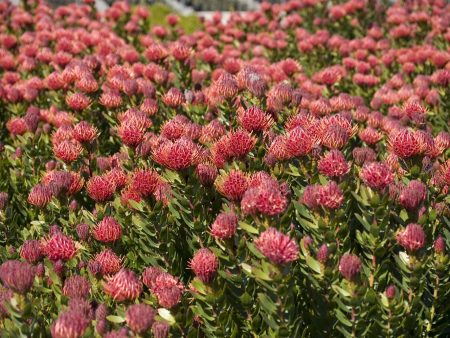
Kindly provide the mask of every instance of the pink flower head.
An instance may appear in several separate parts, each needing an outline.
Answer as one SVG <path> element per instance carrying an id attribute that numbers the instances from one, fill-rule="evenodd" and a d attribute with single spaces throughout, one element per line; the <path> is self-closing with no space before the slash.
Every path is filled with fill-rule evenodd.
<path id="1" fill-rule="evenodd" d="M 412 252 L 419 250 L 424 247 L 426 240 L 426 236 L 424 230 L 419 224 L 411 223 L 406 226 L 404 230 L 398 233 L 396 238 L 398 243 L 404 248 L 409 251 Z"/>
<path id="2" fill-rule="evenodd" d="M 111 199 L 116 189 L 114 182 L 110 180 L 103 176 L 92 176 L 87 183 L 86 190 L 88 194 L 94 201 L 99 202 L 104 202 Z"/>
<path id="3" fill-rule="evenodd" d="M 244 194 L 247 189 L 248 185 L 248 175 L 240 170 L 232 170 L 228 173 L 223 173 L 216 178 L 215 185 L 216 189 L 225 197 L 231 200 L 240 200 Z"/>
<path id="4" fill-rule="evenodd" d="M 69 237 L 60 232 L 55 234 L 49 238 L 42 241 L 42 250 L 45 255 L 51 260 L 55 262 L 59 260 L 68 260 L 75 256 L 77 252 L 76 246 L 74 241 Z"/>
<path id="5" fill-rule="evenodd" d="M 99 241 L 104 243 L 113 242 L 121 238 L 122 234 L 122 229 L 119 223 L 112 217 L 106 216 L 93 230 L 93 235 L 95 239 Z"/>
<path id="6" fill-rule="evenodd" d="M 321 186 L 317 194 L 317 201 L 318 205 L 325 207 L 327 209 L 338 209 L 342 205 L 344 201 L 344 197 L 342 191 L 336 182 L 332 181 L 323 186 Z"/>
<path id="7" fill-rule="evenodd" d="M 142 292 L 143 287 L 142 283 L 133 271 L 126 269 L 121 269 L 120 271 L 111 277 L 107 277 L 103 287 L 105 293 L 110 296 L 115 300 L 119 302 L 129 300 L 133 300 L 139 297 Z"/>
<path id="8" fill-rule="evenodd" d="M 208 283 L 212 281 L 216 274 L 217 268 L 218 270 L 219 263 L 217 258 L 213 252 L 206 248 L 202 248 L 195 253 L 190 263 L 190 267 L 198 278 L 204 283 Z"/>
<path id="9" fill-rule="evenodd" d="M 236 232 L 238 222 L 238 218 L 236 214 L 232 212 L 222 212 L 217 216 L 215 220 L 211 226 L 211 233 L 214 237 L 222 239 L 228 239 L 234 236 Z"/>
<path id="10" fill-rule="evenodd" d="M 349 281 L 353 281 L 359 274 L 361 269 L 361 261 L 359 257 L 355 255 L 351 254 L 346 254 L 341 257 L 339 264 L 339 271 L 343 277 Z"/>
<path id="11" fill-rule="evenodd" d="M 154 317 L 155 319 L 156 312 L 150 305 L 144 304 L 133 304 L 128 307 L 125 317 L 127 324 L 134 332 L 138 334 L 143 333 L 151 327 L 154 322 Z"/>
<path id="12" fill-rule="evenodd" d="M 340 177 L 348 173 L 350 169 L 350 167 L 341 151 L 337 150 L 338 149 L 333 149 L 326 154 L 319 160 L 318 164 L 318 168 L 319 172 L 329 177 Z"/>
<path id="13" fill-rule="evenodd" d="M 373 189 L 378 190 L 382 190 L 394 181 L 394 177 L 391 171 L 387 165 L 383 163 L 377 162 L 371 162 L 365 164 L 360 174 L 360 176 L 364 183 Z"/>
<path id="14" fill-rule="evenodd" d="M 259 251 L 265 255 L 268 259 L 274 263 L 279 264 L 285 264 L 292 261 L 296 260 L 298 257 L 298 245 L 288 236 L 271 227 L 262 233 L 260 234 L 259 238 L 255 240 L 255 244 Z"/>

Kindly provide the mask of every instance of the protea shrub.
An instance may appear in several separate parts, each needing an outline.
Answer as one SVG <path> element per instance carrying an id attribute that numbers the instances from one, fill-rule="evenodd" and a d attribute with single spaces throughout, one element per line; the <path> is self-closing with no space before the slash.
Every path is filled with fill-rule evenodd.
<path id="1" fill-rule="evenodd" d="M 104 10 L 96 9 L 92 0 L 53 7 L 44 1 L 0 2 L 0 192 L 0 329 L 2 337 L 133 337 L 446 337 L 450 331 L 449 293 L 450 145 L 449 123 L 450 49 L 450 5 L 445 1 L 380 1 L 344 0 L 336 2 L 297 0 L 262 2 L 254 11 L 234 13 L 227 17 L 218 12 L 189 26 L 183 16 L 124 1 L 114 1 Z"/>

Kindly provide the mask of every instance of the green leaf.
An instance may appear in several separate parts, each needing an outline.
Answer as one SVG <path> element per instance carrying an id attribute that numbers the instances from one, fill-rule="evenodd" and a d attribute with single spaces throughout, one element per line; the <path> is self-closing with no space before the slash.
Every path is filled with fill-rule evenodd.
<path id="1" fill-rule="evenodd" d="M 254 227 L 244 222 L 239 222 L 239 227 L 243 230 L 249 233 L 254 234 L 259 234 L 259 230 Z"/>
<path id="2" fill-rule="evenodd" d="M 125 318 L 118 316 L 114 315 L 110 315 L 106 317 L 107 320 L 113 323 L 121 323 L 125 322 Z"/>
<path id="3" fill-rule="evenodd" d="M 340 310 L 336 310 L 336 316 L 339 321 L 343 324 L 350 327 L 352 326 L 352 324 Z"/>
<path id="4" fill-rule="evenodd" d="M 266 294 L 262 293 L 258 293 L 258 299 L 260 304 L 265 311 L 270 314 L 274 314 L 276 312 L 277 308 L 277 307 L 273 302 Z"/>
<path id="5" fill-rule="evenodd" d="M 158 310 L 158 314 L 171 325 L 175 324 L 176 322 L 175 318 L 173 316 L 170 311 L 164 308 L 159 308 Z"/>
<path id="6" fill-rule="evenodd" d="M 314 271 L 320 274 L 321 274 L 321 267 L 319 262 L 310 256 L 306 256 L 306 264 Z"/>

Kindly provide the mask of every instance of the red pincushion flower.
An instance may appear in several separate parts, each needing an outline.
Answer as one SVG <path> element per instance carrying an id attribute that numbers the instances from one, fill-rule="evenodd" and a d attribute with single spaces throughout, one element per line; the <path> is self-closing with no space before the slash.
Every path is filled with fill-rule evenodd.
<path id="1" fill-rule="evenodd" d="M 321 140 L 322 145 L 330 149 L 339 149 L 345 146 L 349 140 L 349 136 L 347 131 L 341 126 L 336 124 L 328 126 L 324 131 Z"/>
<path id="2" fill-rule="evenodd" d="M 121 169 L 118 167 L 114 168 L 103 175 L 106 179 L 111 180 L 114 184 L 117 190 L 119 190 L 123 188 L 127 185 L 128 181 L 128 177 L 126 173 Z"/>
<path id="3" fill-rule="evenodd" d="M 316 255 L 317 260 L 321 263 L 324 264 L 327 262 L 329 254 L 329 252 L 327 244 L 322 244 L 322 245 L 317 252 Z"/>
<path id="4" fill-rule="evenodd" d="M 244 194 L 247 189 L 248 185 L 248 178 L 247 174 L 239 170 L 232 170 L 228 173 L 223 173 L 216 178 L 215 185 L 216 189 L 223 195 L 227 198 L 231 200 L 240 200 Z"/>
<path id="5" fill-rule="evenodd" d="M 213 83 L 213 90 L 219 94 L 222 97 L 226 99 L 232 98 L 238 93 L 239 89 L 236 79 L 230 74 L 225 72 Z"/>
<path id="6" fill-rule="evenodd" d="M 195 171 L 198 178 L 202 185 L 207 186 L 212 185 L 214 182 L 218 174 L 217 167 L 212 164 L 206 163 L 202 163 L 198 164 Z"/>
<path id="7" fill-rule="evenodd" d="M 195 274 L 201 281 L 205 283 L 209 283 L 215 277 L 219 264 L 218 260 L 213 252 L 206 248 L 202 248 L 195 253 L 192 259 L 189 264 L 191 269 L 193 270 Z"/>
<path id="8" fill-rule="evenodd" d="M 170 140 L 174 140 L 178 139 L 184 135 L 185 135 L 188 124 L 187 121 L 182 121 L 179 119 L 174 118 L 174 119 L 167 121 L 161 128 L 160 135 Z"/>
<path id="9" fill-rule="evenodd" d="M 84 223 L 81 223 L 76 226 L 76 232 L 80 240 L 85 241 L 88 239 L 89 235 L 89 225 Z"/>
<path id="10" fill-rule="evenodd" d="M 118 256 L 110 249 L 106 249 L 101 252 L 95 256 L 93 261 L 99 264 L 100 271 L 99 272 L 103 275 L 111 275 L 117 273 L 122 267 L 122 259 Z"/>
<path id="11" fill-rule="evenodd" d="M 85 121 L 82 121 L 76 125 L 73 130 L 73 136 L 78 142 L 85 143 L 89 143 L 93 141 L 94 141 L 97 136 L 97 128 L 96 128 L 89 123 Z"/>
<path id="12" fill-rule="evenodd" d="M 285 135 L 279 135 L 275 137 L 270 145 L 268 152 L 268 158 L 272 157 L 277 160 L 281 161 L 289 159 L 291 157 L 291 153 L 292 149 L 289 150 L 287 147 L 288 139 L 289 138 Z"/>
<path id="13" fill-rule="evenodd" d="M 118 134 L 124 144 L 130 147 L 135 147 L 140 144 L 143 139 L 145 131 L 145 127 L 137 121 L 137 119 L 133 119 L 126 120 L 121 123 L 118 129 Z"/>
<path id="14" fill-rule="evenodd" d="M 145 270 L 143 274 L 143 281 L 158 298 L 158 303 L 162 306 L 166 308 L 171 308 L 180 302 L 184 288 L 177 278 L 173 276 L 168 273 L 163 271 L 158 268 L 150 267 Z"/>
<path id="15" fill-rule="evenodd" d="M 398 198 L 400 205 L 409 210 L 413 210 L 417 208 L 425 199 L 427 195 L 427 188 L 425 184 L 418 180 L 411 180 L 407 186 L 403 188 Z"/>
<path id="16" fill-rule="evenodd" d="M 20 257 L 32 264 L 34 264 L 39 261 L 42 257 L 43 255 L 41 249 L 41 245 L 39 241 L 37 240 L 29 240 L 25 241 L 21 248 L 20 253 Z"/>
<path id="17" fill-rule="evenodd" d="M 99 202 L 103 202 L 111 199 L 115 191 L 116 187 L 112 181 L 103 176 L 92 176 L 87 183 L 86 189 L 88 194 L 94 201 Z"/>
<path id="18" fill-rule="evenodd" d="M 162 307 L 170 309 L 179 303 L 181 299 L 182 295 L 182 291 L 176 286 L 171 286 L 173 287 L 167 287 L 160 289 L 156 292 L 156 295 L 158 299 L 158 302 Z"/>
<path id="19" fill-rule="evenodd" d="M 370 127 L 368 127 L 360 132 L 359 135 L 360 139 L 367 144 L 370 145 L 376 144 L 378 142 L 383 138 L 382 134 L 375 129 Z"/>
<path id="20" fill-rule="evenodd" d="M 148 267 L 143 271 L 142 276 L 142 280 L 144 284 L 145 285 L 151 290 L 153 291 L 156 287 L 155 282 L 157 277 L 163 273 L 164 273 L 164 271 L 158 267 Z"/>
<path id="21" fill-rule="evenodd" d="M 435 253 L 440 254 L 445 254 L 446 244 L 444 239 L 440 234 L 434 243 L 434 247 Z"/>
<path id="22" fill-rule="evenodd" d="M 346 254 L 341 257 L 339 264 L 339 271 L 344 278 L 350 281 L 352 281 L 359 275 L 361 268 L 361 260 L 356 255 L 350 254 Z"/>
<path id="23" fill-rule="evenodd" d="M 66 96 L 66 104 L 71 108 L 75 110 L 82 110 L 88 107 L 90 103 L 90 99 L 85 95 L 82 93 L 75 93 L 68 96 Z"/>
<path id="24" fill-rule="evenodd" d="M 173 196 L 173 192 L 171 186 L 166 182 L 160 181 L 157 185 L 157 186 L 153 194 L 154 198 L 155 198 L 156 202 L 162 202 L 162 204 L 166 206 L 169 202 L 170 200 Z"/>
<path id="25" fill-rule="evenodd" d="M 209 143 L 217 140 L 226 133 L 226 130 L 224 125 L 218 120 L 213 120 L 207 125 L 202 128 L 201 135 L 199 139 L 199 141 L 203 144 Z"/>
<path id="26" fill-rule="evenodd" d="M 191 56 L 192 52 L 191 48 L 187 45 L 181 42 L 175 42 L 171 47 L 171 53 L 174 58 L 179 61 L 185 61 Z"/>
<path id="27" fill-rule="evenodd" d="M 417 139 L 414 132 L 406 128 L 405 128 L 395 133 L 390 139 L 389 142 L 392 149 L 395 154 L 402 158 L 409 158 L 417 155 L 421 153 L 421 144 Z"/>
<path id="28" fill-rule="evenodd" d="M 256 142 L 256 138 L 246 131 L 244 130 L 237 130 L 227 135 L 227 142 L 228 154 L 233 157 L 237 157 L 240 158 L 246 156 L 253 148 Z"/>
<path id="29" fill-rule="evenodd" d="M 68 163 L 75 161 L 76 161 L 81 154 L 83 150 L 82 146 L 81 145 L 78 141 L 74 140 L 65 140 L 61 142 L 53 145 L 53 151 L 56 157 Z"/>
<path id="30" fill-rule="evenodd" d="M 56 233 L 51 237 L 42 241 L 42 251 L 49 259 L 53 261 L 64 260 L 68 260 L 75 256 L 77 250 L 74 241 L 69 237 L 61 233 Z"/>
<path id="31" fill-rule="evenodd" d="M 83 312 L 70 309 L 60 314 L 56 321 L 55 321 L 51 327 L 51 334 L 53 338 L 77 338 L 82 337 L 89 324 L 90 320 Z"/>
<path id="32" fill-rule="evenodd" d="M 184 102 L 185 104 L 185 98 L 182 92 L 177 88 L 171 87 L 168 92 L 166 92 L 163 98 L 163 102 L 168 106 L 172 108 L 175 108 L 181 106 Z"/>
<path id="33" fill-rule="evenodd" d="M 222 239 L 227 239 L 233 237 L 236 232 L 238 221 L 237 215 L 233 212 L 221 212 L 216 218 L 211 227 L 211 233 L 214 237 Z"/>
<path id="34" fill-rule="evenodd" d="M 307 155 L 312 149 L 314 145 L 314 138 L 306 131 L 301 127 L 296 127 L 290 131 L 286 136 L 285 143 L 285 148 L 290 157 L 294 157 Z"/>
<path id="35" fill-rule="evenodd" d="M 107 277 L 106 282 L 103 287 L 106 294 L 110 296 L 115 300 L 118 301 L 133 300 L 139 297 L 142 291 L 143 287 L 142 283 L 133 271 L 126 269 L 121 269 L 118 273 L 111 277 Z"/>
<path id="36" fill-rule="evenodd" d="M 173 142 L 169 141 L 165 142 L 157 148 L 153 154 L 154 160 L 158 163 L 170 169 L 175 170 L 180 170 L 185 169 L 195 164 L 196 161 L 199 154 L 199 149 L 195 143 L 191 139 L 182 138 Z"/>
<path id="37" fill-rule="evenodd" d="M 139 334 L 143 333 L 149 329 L 154 322 L 155 314 L 156 316 L 156 311 L 150 306 L 146 304 L 133 304 L 128 307 L 125 317 L 127 324 L 135 333 Z"/>
<path id="38" fill-rule="evenodd" d="M 340 177 L 348 173 L 350 169 L 350 167 L 341 151 L 333 149 L 320 159 L 318 163 L 318 168 L 319 172 L 329 177 Z"/>
<path id="39" fill-rule="evenodd" d="M 292 261 L 296 260 L 298 257 L 298 245 L 287 235 L 285 235 L 274 228 L 271 227 L 259 235 L 259 238 L 255 240 L 255 244 L 258 249 L 262 253 L 272 262 L 278 264 L 285 264 Z"/>
<path id="40" fill-rule="evenodd" d="M 132 189 L 138 193 L 143 197 L 148 197 L 152 195 L 155 191 L 160 179 L 158 174 L 155 170 L 151 169 L 149 170 L 138 170 L 134 173 L 131 184 Z"/>
<path id="41" fill-rule="evenodd" d="M 87 298 L 90 292 L 91 287 L 90 283 L 86 278 L 79 275 L 73 275 L 65 280 L 63 290 L 64 295 L 70 298 L 79 298 L 83 299 Z"/>
<path id="42" fill-rule="evenodd" d="M 318 197 L 321 186 L 316 184 L 314 185 L 308 185 L 305 189 L 302 196 L 300 201 L 304 204 L 310 209 L 315 209 L 319 207 Z"/>
<path id="43" fill-rule="evenodd" d="M 396 237 L 398 243 L 407 250 L 411 252 L 417 251 L 424 247 L 426 239 L 426 236 L 424 231 L 420 225 L 413 223 L 409 223 L 403 231 L 399 232 Z"/>
<path id="44" fill-rule="evenodd" d="M 288 200 L 279 189 L 278 185 L 275 186 L 272 184 L 265 182 L 258 187 L 249 189 L 245 192 L 241 201 L 241 208 L 244 214 L 254 214 L 259 212 L 265 215 L 272 216 L 282 213 L 286 208 L 288 204 Z"/>
<path id="45" fill-rule="evenodd" d="M 366 147 L 360 147 L 362 148 L 356 147 L 358 148 L 354 148 L 352 152 L 353 158 L 356 164 L 361 166 L 367 162 L 372 162 L 376 161 L 376 154 L 374 150 L 370 148 Z"/>
<path id="46" fill-rule="evenodd" d="M 75 172 L 70 172 L 71 176 L 71 179 L 70 184 L 68 188 L 67 194 L 70 195 L 72 195 L 80 191 L 82 188 L 84 184 L 84 178 L 82 178 L 80 174 Z"/>
<path id="47" fill-rule="evenodd" d="M 33 187 L 33 188 L 29 194 L 27 199 L 29 203 L 37 207 L 42 208 L 46 206 L 51 200 L 53 196 L 52 189 L 48 186 L 44 184 L 37 184 L 37 185 Z"/>
<path id="48" fill-rule="evenodd" d="M 122 104 L 122 99 L 121 95 L 117 92 L 115 91 L 109 90 L 104 92 L 103 92 L 100 97 L 99 102 L 101 104 L 107 108 L 116 108 L 121 106 Z"/>
<path id="49" fill-rule="evenodd" d="M 166 323 L 161 321 L 156 321 L 152 326 L 152 333 L 154 338 L 167 338 L 169 334 L 170 330 L 170 328 L 169 324 Z"/>
<path id="50" fill-rule="evenodd" d="M 318 204 L 328 209 L 336 209 L 340 207 L 344 201 L 344 197 L 342 191 L 335 181 L 330 181 L 327 185 L 323 186 L 318 190 L 317 199 Z"/>
<path id="51" fill-rule="evenodd" d="M 434 143 L 437 150 L 438 154 L 442 154 L 445 151 L 450 148 L 450 133 L 443 131 L 442 131 L 438 133 L 438 134 L 434 139 Z"/>
<path id="52" fill-rule="evenodd" d="M 113 217 L 107 216 L 93 229 L 93 235 L 96 240 L 107 243 L 109 242 L 113 242 L 121 238 L 122 234 L 122 230 L 120 225 Z"/>
<path id="53" fill-rule="evenodd" d="M 122 190 L 121 197 L 121 203 L 125 206 L 133 208 L 132 207 L 130 201 L 133 201 L 139 203 L 142 201 L 142 196 L 136 191 L 131 188 L 127 188 L 127 189 Z"/>
<path id="54" fill-rule="evenodd" d="M 25 262 L 21 262 L 16 260 L 9 260 L 0 265 L 0 279 L 4 286 L 20 294 L 24 294 L 30 290 L 33 284 L 35 273 L 33 266 Z"/>
<path id="55" fill-rule="evenodd" d="M 366 164 L 365 164 L 360 174 L 361 179 L 363 180 L 366 185 L 373 189 L 378 190 L 382 190 L 394 181 L 394 177 L 388 166 L 386 164 L 378 162 L 371 162 Z"/>
<path id="56" fill-rule="evenodd" d="M 267 114 L 260 108 L 256 106 L 252 106 L 244 110 L 243 108 L 238 110 L 238 120 L 240 124 L 245 130 L 250 131 L 256 131 L 254 132 L 268 130 L 271 126 L 273 122 L 271 116 Z"/>
<path id="57" fill-rule="evenodd" d="M 22 135 L 28 131 L 28 128 L 26 122 L 23 118 L 12 118 L 6 123 L 6 127 L 11 134 L 12 135 Z"/>
<path id="58" fill-rule="evenodd" d="M 450 185 L 450 160 L 448 160 L 440 166 L 439 173 L 442 177 L 442 180 L 446 183 L 444 184 Z"/>

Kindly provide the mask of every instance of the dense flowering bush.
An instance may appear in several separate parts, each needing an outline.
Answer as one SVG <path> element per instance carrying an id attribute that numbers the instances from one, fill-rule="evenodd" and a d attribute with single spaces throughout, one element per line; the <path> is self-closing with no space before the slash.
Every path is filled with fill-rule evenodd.
<path id="1" fill-rule="evenodd" d="M 336 1 L 292 0 L 276 5 L 263 3 L 257 12 L 233 13 L 225 23 L 218 12 L 189 35 L 181 30 L 178 15 L 167 16 L 167 26 L 155 25 L 147 8 L 119 1 L 100 14 L 90 0 L 53 9 L 44 2 L 30 0 L 17 7 L 6 1 L 0 2 L 0 182 L 0 336 L 8 337 L 205 337 L 445 337 L 450 330 L 449 217 L 450 155 L 450 5 L 442 0 L 388 2 L 363 0 Z"/>

